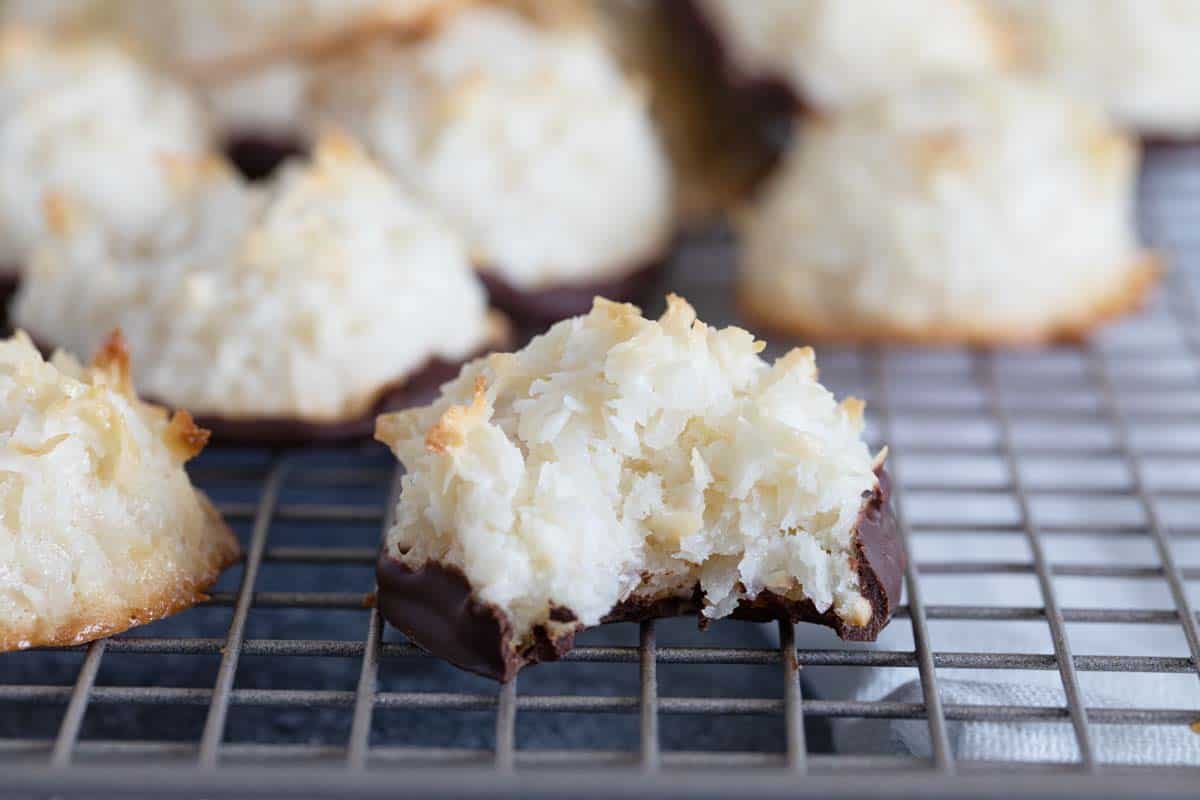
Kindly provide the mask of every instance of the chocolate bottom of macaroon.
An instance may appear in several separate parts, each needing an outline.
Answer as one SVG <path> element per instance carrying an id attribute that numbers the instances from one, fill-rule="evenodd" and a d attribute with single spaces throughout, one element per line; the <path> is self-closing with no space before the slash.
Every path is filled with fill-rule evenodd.
<path id="1" fill-rule="evenodd" d="M 376 400 L 366 411 L 352 418 L 327 422 L 291 417 L 231 417 L 200 412 L 193 415 L 197 425 L 210 431 L 214 440 L 224 444 L 258 445 L 271 447 L 336 445 L 359 439 L 367 439 L 373 435 L 375 420 L 378 415 L 432 402 L 437 396 L 442 385 L 457 377 L 463 365 L 486 354 L 509 345 L 509 334 L 507 330 L 491 343 L 459 361 L 449 361 L 432 357 L 420 368 L 404 377 L 386 385 L 376 393 Z M 44 357 L 49 358 L 56 349 L 37 337 L 31 338 Z M 142 397 L 147 402 L 171 408 L 176 406 L 151 395 Z"/>
<path id="2" fill-rule="evenodd" d="M 556 634 L 545 625 L 535 626 L 530 644 L 518 647 L 507 615 L 495 605 L 481 602 L 473 596 L 473 590 L 465 574 L 456 567 L 430 563 L 414 570 L 383 552 L 377 564 L 377 603 L 382 616 L 425 650 L 471 672 L 508 683 L 526 664 L 557 660 L 573 647 L 575 631 L 569 626 L 576 618 L 569 610 L 558 607 L 551 610 L 551 619 L 565 624 Z"/>
<path id="3" fill-rule="evenodd" d="M 250 132 L 244 132 L 230 136 L 226 142 L 224 149 L 227 156 L 243 176 L 252 181 L 262 180 L 270 176 L 282 162 L 291 157 L 304 155 L 308 150 L 298 137 Z"/>
<path id="4" fill-rule="evenodd" d="M 469 671 L 507 683 L 527 664 L 557 660 L 573 647 L 576 615 L 568 608 L 552 607 L 549 621 L 558 625 L 536 625 L 528 644 L 516 644 L 508 617 L 500 607 L 477 600 L 467 576 L 457 567 L 430 562 L 414 570 L 383 550 L 377 562 L 378 606 L 384 618 L 427 651 Z M 810 599 L 792 600 L 767 591 L 741 603 L 731 616 L 736 619 L 759 622 L 782 619 L 819 624 L 834 629 L 843 640 L 873 641 L 888 622 L 900 598 L 905 557 L 890 504 L 890 478 L 884 470 L 879 469 L 877 488 L 865 494 L 856 529 L 853 558 L 863 596 L 872 604 L 872 616 L 864 626 L 850 626 L 830 609 L 820 613 Z M 654 598 L 630 598 L 619 603 L 603 618 L 602 623 L 635 621 L 695 614 L 703 608 L 702 590 L 697 585 L 689 595 Z M 709 621 L 701 616 L 701 628 Z"/>
<path id="5" fill-rule="evenodd" d="M 372 436 L 376 417 L 381 414 L 431 402 L 443 384 L 457 376 L 463 364 L 476 356 L 452 363 L 436 358 L 428 360 L 423 367 L 400 380 L 386 386 L 378 393 L 376 401 L 367 411 L 351 419 L 327 422 L 284 417 L 239 418 L 200 414 L 196 415 L 197 425 L 211 431 L 214 439 L 224 443 L 281 446 L 335 444 Z"/>
<path id="6" fill-rule="evenodd" d="M 16 292 L 20 281 L 20 270 L 18 266 L 9 264 L 0 266 L 0 317 L 7 321 L 9 301 Z"/>
<path id="7" fill-rule="evenodd" d="M 665 5 L 672 14 L 671 21 L 677 30 L 707 56 L 707 62 L 716 66 L 718 78 L 750 109 L 771 114 L 792 114 L 812 110 L 801 95 L 785 80 L 774 75 L 749 73 L 736 63 L 721 33 L 696 0 L 679 0 Z"/>
<path id="8" fill-rule="evenodd" d="M 494 272 L 482 270 L 478 273 L 489 294 L 492 305 L 508 313 L 517 324 L 525 327 L 546 325 L 569 317 L 585 314 L 591 309 L 593 298 L 597 296 L 616 301 L 635 301 L 648 295 L 664 272 L 663 261 L 656 261 L 632 272 L 616 278 L 587 283 L 529 290 L 516 287 Z"/>
<path id="9" fill-rule="evenodd" d="M 1200 151 L 1200 134 L 1181 134 L 1174 136 L 1169 134 L 1145 132 L 1139 136 L 1144 150 L 1147 155 L 1181 153 Z"/>

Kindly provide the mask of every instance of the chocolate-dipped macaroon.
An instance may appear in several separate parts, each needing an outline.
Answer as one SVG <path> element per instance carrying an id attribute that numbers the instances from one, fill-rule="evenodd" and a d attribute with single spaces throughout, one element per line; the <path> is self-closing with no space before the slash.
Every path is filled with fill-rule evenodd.
<path id="1" fill-rule="evenodd" d="M 485 295 L 456 236 L 430 217 L 346 137 L 329 137 L 318 144 L 312 163 L 294 162 L 264 186 L 250 186 L 218 160 L 170 164 L 178 191 L 174 215 L 155 239 L 131 248 L 108 239 L 65 197 L 58 235 L 36 252 L 13 309 L 15 319 L 41 343 L 86 352 L 107 328 L 121 327 L 134 356 L 134 379 L 141 392 L 168 406 L 188 408 L 223 440 L 277 444 L 300 443 L 365 435 L 378 411 L 421 400 L 464 360 L 492 348 L 504 338 L 504 324 L 488 311 Z"/>
<path id="2" fill-rule="evenodd" d="M 435 26 L 442 14 L 448 13 L 467 0 L 344 0 L 334 3 L 317 0 L 292 0 L 286 3 L 264 3 L 251 0 L 169 0 L 158 5 L 157 15 L 141 16 L 137 27 L 145 41 L 160 39 L 162 30 L 170 31 L 170 51 L 160 45 L 166 59 L 198 82 L 211 102 L 223 134 L 227 154 L 247 177 L 258 180 L 268 176 L 286 159 L 306 152 L 314 140 L 305 126 L 305 104 L 314 61 L 339 50 L 353 50 L 360 43 L 390 32 L 403 33 Z"/>
<path id="3" fill-rule="evenodd" d="M 901 93 L 863 102 L 812 126 L 795 142 L 753 206 L 740 218 L 739 301 L 745 313 L 762 326 L 815 340 L 995 345 L 1081 340 L 1109 319 L 1139 308 L 1158 282 L 1162 265 L 1139 244 L 1133 216 L 1138 160 L 1138 145 L 1113 127 L 1102 111 L 1043 84 L 1017 78 L 994 76 L 930 82 Z"/>
<path id="4" fill-rule="evenodd" d="M 1105 107 L 1120 126 L 1154 143 L 1194 143 L 1200 139 L 1200 2 L 1187 0 L 1087 0 L 987 0 L 1014 27 L 1019 67 L 1033 75 Z"/>
<path id="5" fill-rule="evenodd" d="M 872 97 L 908 88 L 930 77 L 985 74 L 999 68 L 1010 59 L 1010 42 L 1005 28 L 980 0 L 911 0 L 902 4 L 886 0 L 682 0 L 677 9 L 704 46 L 720 59 L 728 83 L 772 110 L 805 108 L 820 113 L 830 113 Z"/>
<path id="6" fill-rule="evenodd" d="M 445 20 L 436 31 L 401 44 L 381 42 L 331 64 L 315 79 L 312 97 L 316 127 L 331 124 L 352 129 L 404 184 L 440 212 L 467 240 L 473 261 L 491 290 L 493 302 L 521 321 L 548 321 L 587 311 L 594 295 L 628 299 L 646 286 L 648 273 L 665 255 L 672 233 L 673 206 L 669 163 L 655 132 L 644 94 L 622 71 L 595 26 L 540 23 L 506 7 L 471 7 Z"/>
<path id="7" fill-rule="evenodd" d="M 406 469 L 394 526 L 385 537 L 378 563 L 378 603 L 384 617 L 416 643 L 465 669 L 506 682 L 531 662 L 557 659 L 570 648 L 576 631 L 605 622 L 698 613 L 703 623 L 727 617 L 758 620 L 782 618 L 828 625 L 845 639 L 873 640 L 899 601 L 904 556 L 889 506 L 887 476 L 861 439 L 863 404 L 851 398 L 839 404 L 817 380 L 813 351 L 798 348 L 770 365 L 758 355 L 763 345 L 741 328 L 712 329 L 701 323 L 688 303 L 674 296 L 660 321 L 644 319 L 636 307 L 597 299 L 588 315 L 559 323 L 517 353 L 492 355 L 469 364 L 432 405 L 380 417 L 375 437 L 390 446 Z"/>
<path id="8" fill-rule="evenodd" d="M 152 2 L 92 0 L 50 4 L 25 0 L 4 12 L 10 17 L 62 29 L 105 29 L 127 37 L 161 61 L 165 68 L 191 80 L 210 105 L 228 155 L 246 176 L 256 180 L 270 175 L 285 158 L 305 153 L 312 141 L 302 126 L 304 100 L 313 60 L 384 33 L 432 25 L 440 14 L 469 0 L 289 0 L 285 3 L 256 0 L 156 0 Z"/>

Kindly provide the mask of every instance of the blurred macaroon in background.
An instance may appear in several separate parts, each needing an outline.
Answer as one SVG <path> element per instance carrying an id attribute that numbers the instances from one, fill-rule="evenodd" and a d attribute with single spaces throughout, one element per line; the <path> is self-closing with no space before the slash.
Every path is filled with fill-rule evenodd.
<path id="1" fill-rule="evenodd" d="M 1184 0 L 1025 3 L 1018 0 L 859 0 L 675 0 L 657 3 L 628 0 L 56 0 L 8 0 L 0 13 L 0 260 L 11 283 L 45 246 L 63 248 L 63 229 L 89 222 L 119 255 L 110 267 L 137 284 L 166 261 L 185 261 L 190 275 L 251 263 L 230 245 L 201 253 L 182 244 L 201 219 L 179 163 L 227 161 L 241 171 L 239 194 L 260 195 L 282 162 L 302 163 L 326 135 L 346 136 L 428 216 L 458 240 L 491 302 L 526 335 L 589 307 L 592 295 L 635 301 L 664 288 L 661 270 L 681 232 L 734 219 L 740 306 L 752 321 L 812 339 L 1007 344 L 1079 339 L 1104 320 L 1139 307 L 1165 265 L 1138 245 L 1132 222 L 1139 149 L 1144 142 L 1187 141 L 1200 132 L 1200 87 L 1192 76 L 1200 8 Z M 321 269 L 345 282 L 363 258 L 329 231 L 340 210 L 308 213 L 298 236 L 333 244 L 320 251 Z M 293 386 L 319 350 L 300 331 L 281 356 Z M 403 270 L 406 257 L 385 247 L 371 256 Z M 412 376 L 412 364 L 391 371 L 389 385 Z M 131 293 L 128 303 L 157 303 L 149 290 Z"/>

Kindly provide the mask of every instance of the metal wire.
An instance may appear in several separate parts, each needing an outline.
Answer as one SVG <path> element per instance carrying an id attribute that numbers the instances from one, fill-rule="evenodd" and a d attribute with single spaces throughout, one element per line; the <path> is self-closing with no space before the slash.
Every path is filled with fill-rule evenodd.
<path id="1" fill-rule="evenodd" d="M 499 688 L 498 695 L 494 702 L 497 709 L 495 765 L 497 770 L 503 773 L 511 772 L 514 768 L 516 747 L 515 738 L 515 725 L 517 708 L 521 707 L 521 701 L 525 700 L 525 707 L 537 707 L 534 697 L 517 698 L 517 680 L 515 678 Z M 601 710 L 604 701 L 590 703 L 583 701 L 581 710 Z M 485 708 L 492 706 L 492 698 L 485 696 L 486 704 L 476 707 Z M 467 703 L 471 702 L 468 696 L 463 696 Z M 625 704 L 619 704 L 623 710 Z"/>
<path id="2" fill-rule="evenodd" d="M 353 770 L 361 770 L 366 767 L 370 746 L 370 734 L 376 695 L 383 622 L 377 606 L 371 606 L 366 640 L 363 648 L 361 666 L 348 751 L 348 767 Z M 401 471 L 397 468 L 393 474 L 381 536 L 385 535 L 392 522 L 400 492 Z"/>
<path id="3" fill-rule="evenodd" d="M 1069 712 L 1083 766 L 1090 771 L 1095 770 L 1096 760 L 1087 715 L 1063 616 L 1059 604 L 1038 528 L 1034 521 L 1028 497 L 1025 492 L 1018 463 L 1010 417 L 1003 403 L 996 374 L 994 358 L 987 358 L 982 372 L 992 412 L 999 425 L 1004 445 L 1005 459 L 1027 542 L 1031 552 L 1042 598 L 1045 617 L 1049 625 L 1058 668 L 1068 705 Z"/>
<path id="4" fill-rule="evenodd" d="M 202 767 L 216 767 L 229 704 L 245 634 L 245 627 L 253 601 L 253 591 L 285 473 L 284 461 L 277 459 L 268 474 L 261 495 L 234 612 L 222 652 L 222 658 L 218 673 L 200 743 L 199 760 Z"/>
<path id="5" fill-rule="evenodd" d="M 788 620 L 781 620 L 779 624 L 781 658 L 784 688 L 784 709 L 786 724 L 786 753 L 788 766 L 796 772 L 803 773 L 807 771 L 807 750 L 804 727 L 803 698 L 799 675 L 800 667 L 795 641 L 794 625 Z"/>
<path id="6" fill-rule="evenodd" d="M 34 767 L 6 778 L 6 785 L 19 793 L 58 791 L 95 797 L 97 783 L 123 796 L 150 798 L 212 796 L 267 798 L 320 797 L 394 798 L 398 792 L 446 797 L 488 798 L 518 796 L 528 798 L 643 796 L 648 790 L 646 778 L 635 771 L 616 768 L 629 762 L 628 754 L 600 752 L 575 770 L 546 769 L 514 775 L 449 767 L 464 761 L 456 754 L 438 770 L 405 770 L 403 774 L 353 773 L 292 766 L 265 771 L 261 766 L 245 765 L 200 774 L 202 782 L 180 782 L 178 771 L 165 766 L 96 767 L 88 772 L 56 773 Z M 1112 796 L 1114 786 L 1141 785 L 1144 798 L 1187 797 L 1195 793 L 1194 775 L 1132 769 L 1095 775 L 1064 774 L 1054 766 L 1033 766 L 1022 772 L 1000 772 L 1007 765 L 987 763 L 953 781 L 935 782 L 919 760 L 847 758 L 830 772 L 810 775 L 801 783 L 769 771 L 780 759 L 767 753 L 749 761 L 716 753 L 683 754 L 672 759 L 673 775 L 653 785 L 655 795 L 674 798 L 749 796 L 757 798 L 781 798 L 802 795 L 826 798 L 885 797 L 892 798 L 1008 797 L 1074 798 Z M 562 766 L 553 753 L 538 754 L 529 766 Z"/>
<path id="7" fill-rule="evenodd" d="M 639 658 L 641 685 L 641 760 L 643 769 L 649 772 L 655 772 L 659 767 L 660 759 L 658 722 L 659 714 L 657 671 L 658 658 L 654 619 L 641 622 L 639 648 Z"/>
<path id="8" fill-rule="evenodd" d="M 359 683 L 356 694 L 355 707 L 348 750 L 348 766 L 354 770 L 362 770 L 366 766 L 370 745 L 370 733 L 376 694 L 381 640 L 383 623 L 377 607 L 370 610 L 367 639 L 363 650 Z"/>
<path id="9" fill-rule="evenodd" d="M 937 685 L 936 671 L 927 623 L 918 571 L 911 546 L 912 533 L 906 522 L 901 492 L 897 492 L 891 499 L 907 562 L 905 581 L 913 639 L 917 649 L 917 660 L 922 691 L 924 698 L 935 765 L 941 772 L 952 774 L 955 768 L 946 727 L 946 719 Z M 885 440 L 891 441 L 894 427 L 888 403 L 889 395 L 887 375 L 882 355 L 876 352 L 874 361 L 876 366 L 877 395 Z M 893 481 L 902 486 L 897 454 L 893 454 L 888 467 Z"/>
<path id="10" fill-rule="evenodd" d="M 657 664 L 770 665 L 783 663 L 789 656 L 773 649 L 685 647 L 656 648 Z M 990 652 L 934 652 L 933 663 L 939 668 L 1046 670 L 1058 669 L 1055 655 L 1049 654 Z M 919 661 L 913 651 L 871 650 L 800 650 L 794 658 L 797 666 L 916 667 Z M 361 658 L 365 652 L 362 644 L 342 641 L 301 640 L 245 640 L 242 655 Z M 1074 660 L 1077 671 L 1187 673 L 1194 670 L 1190 657 L 1110 655 L 1075 655 Z M 106 641 L 110 653 L 190 655 L 219 654 L 223 639 L 193 639 L 121 638 Z M 641 648 L 582 646 L 563 656 L 565 662 L 610 663 L 637 663 L 643 659 Z M 27 702 L 35 695 L 61 697 L 63 703 L 73 696 L 76 686 L 0 685 L 0 702 Z M 430 658 L 424 651 L 409 645 L 385 644 L 380 647 L 380 659 Z M 1001 620 L 1043 620 L 1041 608 L 1015 609 L 996 609 L 1013 614 L 980 615 L 971 618 Z M 1093 617 L 1063 614 L 1066 621 L 1109 622 L 1112 614 Z M 1163 612 L 1166 624 L 1179 624 L 1172 612 Z M 1124 622 L 1140 623 L 1135 617 Z"/>
<path id="11" fill-rule="evenodd" d="M 1195 574 L 1197 570 L 1185 571 L 1178 567 L 1153 493 L 1147 490 L 1141 455 L 1130 445 L 1128 425 L 1121 412 L 1108 367 L 1102 354 L 1093 347 L 1091 362 L 1096 382 L 1104 399 L 1118 444 L 1131 471 L 1135 493 L 1144 509 L 1161 567 L 1156 573 L 1166 577 L 1178 617 L 1186 638 L 1194 667 L 1200 676 L 1200 629 L 1183 582 L 1189 573 Z M 1177 298 L 1192 296 L 1186 289 L 1181 293 L 1172 292 L 1166 305 L 1178 316 Z M 1193 337 L 1188 336 L 1187 343 L 1194 356 L 1200 358 Z"/>
<path id="12" fill-rule="evenodd" d="M 405 789 L 483 795 L 567 788 L 573 793 L 717 793 L 736 777 L 738 791 L 817 796 L 1007 793 L 1187 793 L 1200 777 L 1200 770 L 1160 765 L 1155 771 L 1115 770 L 1097 756 L 1094 739 L 1098 726 L 1193 725 L 1200 712 L 1186 703 L 1156 708 L 1089 705 L 1079 677 L 1097 672 L 1200 676 L 1200 619 L 1188 593 L 1200 570 L 1179 555 L 1200 536 L 1200 523 L 1168 514 L 1169 503 L 1200 500 L 1194 477 L 1163 474 L 1162 463 L 1200 461 L 1200 437 L 1169 437 L 1179 426 L 1200 425 L 1200 320 L 1192 275 L 1200 269 L 1200 235 L 1177 219 L 1181 202 L 1200 220 L 1200 155 L 1159 157 L 1174 165 L 1187 161 L 1194 182 L 1185 189 L 1150 187 L 1142 224 L 1153 241 L 1176 252 L 1176 269 L 1165 304 L 1127 336 L 1084 349 L 1010 355 L 952 352 L 933 357 L 894 349 L 846 352 L 846 373 L 870 392 L 879 438 L 890 443 L 897 515 L 909 559 L 905 603 L 896 610 L 896 624 L 911 628 L 913 645 L 857 649 L 837 645 L 798 649 L 792 625 L 779 624 L 779 647 L 664 646 L 654 622 L 642 623 L 636 646 L 579 645 L 565 662 L 638 666 L 637 693 L 603 694 L 583 686 L 568 694 L 541 693 L 533 683 L 467 691 L 435 686 L 399 691 L 380 683 L 380 671 L 395 661 L 429 662 L 432 657 L 409 643 L 388 641 L 368 583 L 258 589 L 263 565 L 302 565 L 330 570 L 373 565 L 377 550 L 342 539 L 340 529 L 389 526 L 400 482 L 392 465 L 363 449 L 327 461 L 289 453 L 259 454 L 256 461 L 202 462 L 192 474 L 197 483 L 255 489 L 257 500 L 218 503 L 227 518 L 250 526 L 246 560 L 236 592 L 215 592 L 207 605 L 230 617 L 223 636 L 187 637 L 132 633 L 71 650 L 82 655 L 73 685 L 0 682 L 0 704 L 65 709 L 54 736 L 0 739 L 5 789 L 36 794 L 102 793 L 276 796 L 392 796 L 402 775 Z M 962 760 L 951 748 L 951 725 L 980 722 L 1071 725 L 1081 753 L 1077 764 L 1017 764 Z M 844 719 L 912 720 L 929 731 L 929 757 L 812 753 L 804 723 Z M 1066 703 L 1055 706 L 944 703 L 937 674 L 944 669 L 1058 673 Z M 620 715 L 638 719 L 639 737 L 624 749 L 520 747 L 516 721 L 531 712 Z M 779 752 L 674 750 L 661 738 L 663 715 L 687 715 L 713 721 L 740 715 L 783 719 Z M 395 742 L 371 731 L 377 710 L 494 713 L 494 746 L 462 747 Z M 226 718 L 237 707 L 282 713 L 299 709 L 340 709 L 351 718 L 345 741 L 226 741 Z M 84 723 L 90 707 L 200 708 L 206 721 L 196 741 L 168 741 L 88 737 Z M 947 621 L 1047 625 L 1054 652 L 956 652 L 935 648 L 929 623 Z M 920 702 L 822 697 L 800 682 L 806 670 L 818 667 L 916 671 L 922 690 Z M 347 689 L 249 688 L 236 680 L 252 668 L 246 657 L 357 659 L 357 681 Z M 212 686 L 103 685 L 102 666 L 109 655 L 219 658 Z M 1177 628 L 1188 644 L 1178 655 L 1073 653 L 1066 627 L 1075 623 Z M 931 577 L 1027 575 L 1041 588 L 1041 604 L 998 605 L 926 603 Z M 268 608 L 302 610 L 313 618 L 356 610 L 366 626 L 359 640 L 253 638 L 247 635 L 251 611 Z M 693 696 L 673 691 L 664 665 L 709 665 L 716 683 L 725 670 L 768 665 L 782 681 L 772 696 Z M 1170 590 L 1157 607 L 1076 607 L 1060 602 L 1054 587 L 1056 578 L 1156 581 Z M 919 536 L 1009 534 L 1027 543 L 1031 559 L 913 559 Z M 1048 558 L 1053 543 L 1098 535 L 1143 538 L 1154 551 L 1155 563 L 1096 563 Z M 1121 518 L 1084 523 L 1038 519 L 1032 506 L 1043 500 L 1128 501 L 1145 512 L 1140 522 Z M 1113 463 L 1113 480 L 1088 481 L 1065 469 L 1031 474 L 1026 467 L 1059 459 Z M 271 533 L 280 523 L 303 523 L 331 533 L 321 544 L 272 543 Z M 984 477 L 916 469 L 923 464 L 958 458 L 986 461 L 996 467 Z M 983 521 L 961 511 L 957 498 L 1011 502 L 1014 516 Z M 712 294 L 716 309 L 727 306 L 727 278 L 697 276 L 687 294 Z M 1028 435 L 1028 428 L 1087 427 L 1098 435 L 1068 442 Z M 949 498 L 935 518 L 911 513 L 922 492 Z M 346 487 L 348 495 L 337 503 L 313 502 L 306 490 Z M 928 432 L 959 425 L 978 428 L 980 435 L 955 439 Z M 365 502 L 352 488 L 391 489 L 385 503 Z M 168 762 L 179 779 L 155 785 L 157 770 Z M 574 783 L 554 784 L 554 768 L 571 767 Z M 720 238 L 700 243 L 701 248 L 727 247 Z"/>
<path id="13" fill-rule="evenodd" d="M 87 655 L 81 668 L 71 695 L 51 756 L 51 764 L 56 767 L 65 767 L 69 762 L 78 737 L 83 718 L 107 642 L 106 640 L 100 640 L 89 644 Z"/>

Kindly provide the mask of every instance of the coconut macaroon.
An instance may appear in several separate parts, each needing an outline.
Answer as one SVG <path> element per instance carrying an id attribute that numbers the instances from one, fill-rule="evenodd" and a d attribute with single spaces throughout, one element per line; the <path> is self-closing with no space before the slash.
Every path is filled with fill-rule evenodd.
<path id="1" fill-rule="evenodd" d="M 452 376 L 459 362 L 493 345 L 504 332 L 488 312 L 484 293 L 457 238 L 424 213 L 349 140 L 333 136 L 318 144 L 313 163 L 292 163 L 265 189 L 249 187 L 218 161 L 175 164 L 181 201 L 160 240 L 130 249 L 100 235 L 65 197 L 60 234 L 37 251 L 13 307 L 13 317 L 39 341 L 86 353 L 112 326 L 121 326 L 131 344 L 138 390 L 162 403 L 191 409 L 220 436 L 269 442 L 369 434 L 374 414 Z"/>
<path id="2" fill-rule="evenodd" d="M 308 142 L 300 127 L 304 97 L 313 60 L 385 33 L 421 31 L 437 24 L 439 17 L 472 0 L 10 0 L 0 7 L 0 20 L 63 32 L 116 35 L 128 40 L 173 72 L 195 84 L 213 110 L 218 127 L 235 162 L 250 177 L 263 178 L 287 157 L 305 151 Z"/>
<path id="3" fill-rule="evenodd" d="M 718 47 L 730 82 L 747 89 L 766 89 L 789 96 L 792 102 L 823 111 L 835 111 L 874 96 L 904 90 L 932 76 L 982 74 L 997 69 L 1009 58 L 1006 32 L 977 0 L 911 0 L 902 4 L 884 0 L 752 0 L 689 0 L 694 15 Z"/>
<path id="4" fill-rule="evenodd" d="M 1122 126 L 1154 138 L 1193 139 L 1200 137 L 1200 77 L 1200 4 L 1190 0 L 1057 0 L 1048 3 L 1037 0 L 990 0 L 1015 23 L 1022 64 L 1027 70 L 1106 107 Z"/>
<path id="5" fill-rule="evenodd" d="M 599 623 L 699 611 L 704 621 L 727 617 L 807 620 L 834 627 L 844 639 L 874 639 L 898 600 L 903 558 L 887 503 L 887 478 L 861 439 L 863 404 L 851 398 L 840 404 L 818 381 L 812 349 L 797 349 L 770 365 L 758 355 L 764 345 L 743 329 L 709 329 L 685 301 L 673 295 L 661 320 L 645 320 L 635 306 L 597 299 L 590 314 L 558 323 L 515 354 L 496 354 L 469 364 L 432 405 L 379 417 L 375 437 L 390 446 L 405 468 L 395 525 L 386 535 L 378 567 L 379 605 L 386 618 L 417 643 L 466 669 L 507 681 L 526 663 L 556 658 L 570 648 L 575 631 Z"/>
<path id="6" fill-rule="evenodd" d="M 94 640 L 173 614 L 205 599 L 204 591 L 241 555 L 238 542 L 209 501 L 191 485 L 182 465 L 202 449 L 208 436 L 182 410 L 169 418 L 163 409 L 141 402 L 131 388 L 128 357 L 118 337 L 113 337 L 88 369 L 61 353 L 46 362 L 23 333 L 0 342 L 0 494 L 5 512 L 0 519 L 0 651 L 46 646 L 66 646 Z"/>
<path id="7" fill-rule="evenodd" d="M 170 188 L 161 164 L 165 158 L 198 153 L 210 144 L 204 114 L 184 89 L 159 75 L 120 46 L 106 39 L 61 38 L 22 28 L 5 28 L 0 34 L 0 266 L 5 274 L 15 275 L 34 245 L 48 234 L 46 205 L 57 192 L 71 192 L 74 202 L 112 236 L 133 242 L 163 225 L 162 213 Z"/>
<path id="8" fill-rule="evenodd" d="M 594 294 L 620 298 L 636 292 L 665 251 L 672 232 L 672 197 L 669 165 L 651 122 L 643 92 L 626 78 L 596 29 L 585 26 L 540 26 L 511 9 L 482 7 L 459 12 L 435 34 L 404 46 L 379 44 L 330 66 L 314 84 L 315 125 L 342 124 L 358 134 L 399 179 L 439 211 L 464 236 L 496 304 L 519 316 L 553 320 L 586 310 Z"/>
<path id="9" fill-rule="evenodd" d="M 790 152 L 758 203 L 741 220 L 740 300 L 751 317 L 775 329 L 826 339 L 994 344 L 1079 338 L 1104 319 L 1137 307 L 1159 274 L 1155 259 L 1139 248 L 1132 217 L 1137 146 L 1111 129 L 1101 113 L 1042 88 L 1014 80 L 993 78 L 930 84 L 918 90 L 862 104 L 812 126 Z"/>
<path id="10" fill-rule="evenodd" d="M 308 141 L 302 128 L 304 95 L 311 73 L 311 61 L 332 51 L 351 48 L 367 38 L 393 31 L 420 30 L 435 24 L 439 16 L 462 4 L 463 0 L 168 0 L 139 3 L 126 1 L 117 13 L 120 27 L 172 67 L 202 87 L 235 162 L 252 178 L 266 177 L 286 156 L 304 151 Z"/>

